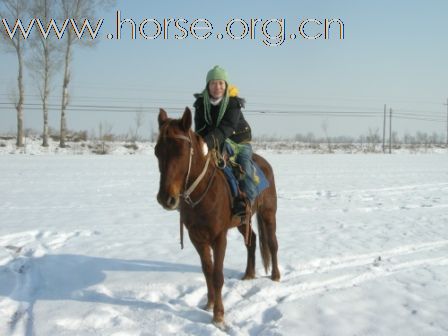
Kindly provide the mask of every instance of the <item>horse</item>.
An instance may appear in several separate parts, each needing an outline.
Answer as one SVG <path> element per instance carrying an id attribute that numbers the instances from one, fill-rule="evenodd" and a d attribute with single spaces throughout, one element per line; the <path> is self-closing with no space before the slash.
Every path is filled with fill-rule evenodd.
<path id="1" fill-rule="evenodd" d="M 160 185 L 156 200 L 165 210 L 176 210 L 180 211 L 181 236 L 182 240 L 183 224 L 187 228 L 190 239 L 199 255 L 207 287 L 207 302 L 204 309 L 213 312 L 212 322 L 219 327 L 224 327 L 224 309 L 222 299 L 222 289 L 224 281 L 223 266 L 227 241 L 227 231 L 235 225 L 232 216 L 231 206 L 232 202 L 231 190 L 224 174 L 218 167 L 212 156 L 213 151 L 205 151 L 203 138 L 192 130 L 192 112 L 187 106 L 181 119 L 169 119 L 167 112 L 161 108 L 158 115 L 159 133 L 155 148 L 160 174 Z M 269 163 L 259 155 L 254 154 L 253 159 L 263 171 L 269 183 L 269 187 L 263 190 L 257 197 L 252 208 L 252 214 L 256 214 L 261 254 L 264 268 L 267 274 L 271 265 L 271 280 L 276 281 L 281 280 L 277 257 L 278 245 L 276 234 L 276 222 L 277 198 L 273 170 Z M 249 221 L 237 226 L 242 235 L 249 231 L 251 239 L 246 242 L 247 254 L 247 264 L 243 280 L 255 279 L 255 264 L 256 236 L 251 227 Z"/>

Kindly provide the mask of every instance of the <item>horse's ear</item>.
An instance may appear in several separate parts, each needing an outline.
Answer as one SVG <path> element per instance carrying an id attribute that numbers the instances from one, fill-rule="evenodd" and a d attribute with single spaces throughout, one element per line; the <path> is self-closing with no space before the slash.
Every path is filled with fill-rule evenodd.
<path id="1" fill-rule="evenodd" d="M 192 124 L 192 115 L 191 110 L 187 107 L 186 107 L 183 115 L 181 121 L 182 127 L 184 131 L 188 131 L 191 128 Z"/>
<path id="2" fill-rule="evenodd" d="M 168 117 L 167 113 L 164 109 L 160 108 L 159 113 L 158 120 L 159 126 L 159 128 L 167 121 Z"/>

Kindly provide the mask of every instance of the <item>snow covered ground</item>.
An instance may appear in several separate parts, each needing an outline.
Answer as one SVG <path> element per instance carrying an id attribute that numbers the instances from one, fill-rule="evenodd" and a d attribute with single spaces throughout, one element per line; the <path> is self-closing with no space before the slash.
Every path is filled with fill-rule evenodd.
<path id="1" fill-rule="evenodd" d="M 59 148 L 59 142 L 50 138 L 48 147 L 42 147 L 42 140 L 38 137 L 26 137 L 24 143 L 24 147 L 17 148 L 14 137 L 0 137 L 0 155 L 13 154 L 42 155 L 86 155 L 93 154 L 128 155 L 153 155 L 154 143 L 147 141 L 139 141 L 135 143 L 127 141 L 120 141 L 102 142 L 97 140 L 77 141 L 79 142 L 67 141 L 67 148 Z M 307 154 L 325 154 L 329 153 L 338 154 L 358 154 L 373 153 L 382 154 L 382 144 L 378 143 L 374 145 L 367 143 L 332 143 L 330 146 L 326 143 L 307 143 L 289 140 L 277 141 L 253 141 L 252 144 L 255 150 L 265 152 Z M 398 144 L 393 146 L 392 150 L 393 154 L 447 154 L 447 148 L 445 144 Z M 388 153 L 388 148 L 386 145 L 386 150 Z"/>
<path id="2" fill-rule="evenodd" d="M 158 172 L 154 156 L 149 153 L 137 156 L 51 155 L 0 155 L 0 335 L 267 335 L 448 335 L 448 154 L 408 155 L 308 155 L 264 153 L 276 172 L 279 199 L 278 218 L 279 257 L 282 281 L 274 284 L 263 272 L 257 251 L 258 277 L 252 281 L 239 281 L 245 268 L 246 256 L 242 238 L 236 230 L 229 231 L 223 292 L 227 329 L 224 333 L 211 324 L 211 313 L 198 308 L 205 303 L 206 288 L 197 254 L 187 238 L 184 251 L 179 248 L 178 213 L 165 211 L 157 204 Z"/>

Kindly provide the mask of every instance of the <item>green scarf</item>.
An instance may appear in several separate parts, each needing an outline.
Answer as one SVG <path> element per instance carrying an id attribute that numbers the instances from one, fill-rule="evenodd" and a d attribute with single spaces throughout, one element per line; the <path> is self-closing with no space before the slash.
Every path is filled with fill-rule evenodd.
<path id="1" fill-rule="evenodd" d="M 208 125 L 212 125 L 212 121 L 211 112 L 210 114 L 211 108 L 210 98 L 207 87 L 202 93 L 203 99 L 205 118 L 206 122 Z M 219 112 L 216 124 L 218 127 L 220 123 L 228 106 L 229 98 L 228 87 L 224 96 L 220 104 Z"/>

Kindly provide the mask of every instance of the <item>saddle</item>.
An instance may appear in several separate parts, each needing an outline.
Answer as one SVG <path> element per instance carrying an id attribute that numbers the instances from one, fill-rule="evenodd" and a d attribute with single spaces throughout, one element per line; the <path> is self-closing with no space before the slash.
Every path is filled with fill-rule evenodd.
<path id="1" fill-rule="evenodd" d="M 248 176 L 241 166 L 236 162 L 234 152 L 232 146 L 228 142 L 224 142 L 223 148 L 217 163 L 218 167 L 223 171 L 226 177 L 230 187 L 232 194 L 234 198 L 241 196 L 246 197 L 243 191 L 240 190 L 238 181 L 245 179 L 251 179 L 256 187 L 257 192 L 257 196 L 265 189 L 270 185 L 265 175 L 262 170 L 254 160 L 250 160 L 252 165 L 255 173 L 254 176 Z"/>

